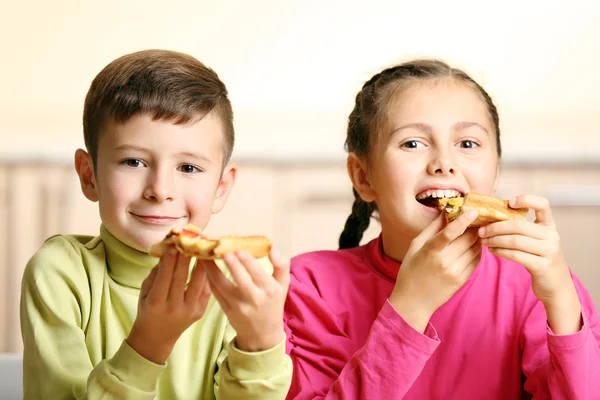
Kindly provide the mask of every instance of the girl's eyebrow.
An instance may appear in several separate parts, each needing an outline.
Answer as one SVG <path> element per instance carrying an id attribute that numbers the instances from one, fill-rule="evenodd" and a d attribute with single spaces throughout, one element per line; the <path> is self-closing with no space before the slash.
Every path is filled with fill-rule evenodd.
<path id="1" fill-rule="evenodd" d="M 417 122 L 418 123 L 412 123 L 404 124 L 392 131 L 391 136 L 398 132 L 405 129 L 411 128 L 419 130 L 425 133 L 430 133 L 433 131 L 433 127 L 429 124 Z M 474 126 L 482 129 L 485 133 L 489 134 L 488 130 L 484 126 L 480 124 L 475 122 L 465 121 L 461 121 L 454 124 L 453 129 L 454 131 L 463 130 Z"/>
<path id="2" fill-rule="evenodd" d="M 463 121 L 456 123 L 454 126 L 454 130 L 461 130 L 469 128 L 474 126 L 480 128 L 487 134 L 491 133 L 481 124 L 474 122 L 470 122 Z"/>

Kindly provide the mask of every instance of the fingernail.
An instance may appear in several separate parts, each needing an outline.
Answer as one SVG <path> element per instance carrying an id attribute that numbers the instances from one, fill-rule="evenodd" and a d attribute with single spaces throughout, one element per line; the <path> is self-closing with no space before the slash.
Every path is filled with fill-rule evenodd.
<path id="1" fill-rule="evenodd" d="M 487 245 L 489 240 L 490 239 L 482 239 L 481 242 L 482 245 Z"/>
<path id="2" fill-rule="evenodd" d="M 475 219 L 477 217 L 478 213 L 476 210 L 472 209 L 470 210 L 468 210 L 467 215 L 470 219 Z"/>
<path id="3" fill-rule="evenodd" d="M 514 207 L 516 205 L 517 199 L 515 198 L 513 198 L 509 200 L 509 206 Z"/>
<path id="4" fill-rule="evenodd" d="M 281 255 L 279 251 L 275 248 L 272 248 L 271 250 L 271 254 L 274 259 L 279 260 L 281 259 Z"/>
<path id="5" fill-rule="evenodd" d="M 478 231 L 478 233 L 480 237 L 484 237 L 486 232 L 486 228 L 485 227 L 481 227 Z"/>

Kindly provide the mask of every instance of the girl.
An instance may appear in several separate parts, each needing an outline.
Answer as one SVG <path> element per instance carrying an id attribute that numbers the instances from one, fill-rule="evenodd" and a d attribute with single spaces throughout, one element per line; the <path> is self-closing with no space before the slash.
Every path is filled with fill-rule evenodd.
<path id="1" fill-rule="evenodd" d="M 436 207 L 436 198 L 461 196 L 470 191 L 492 195 L 497 181 L 501 152 L 498 112 L 486 91 L 465 73 L 438 61 L 418 60 L 383 70 L 363 85 L 349 119 L 346 146 L 349 153 L 347 168 L 354 187 L 355 201 L 340 240 L 340 250 L 308 253 L 293 258 L 291 286 L 285 310 L 288 351 L 294 362 L 294 378 L 288 399 L 520 399 L 600 399 L 600 321 L 589 294 L 567 267 L 547 199 L 529 194 L 511 200 L 511 208 L 527 207 L 535 211 L 535 222 L 519 221 L 497 222 L 481 229 L 467 228 L 477 215 L 465 214 L 448 225 Z M 380 237 L 363 246 L 358 244 L 375 210 L 383 227 Z"/>

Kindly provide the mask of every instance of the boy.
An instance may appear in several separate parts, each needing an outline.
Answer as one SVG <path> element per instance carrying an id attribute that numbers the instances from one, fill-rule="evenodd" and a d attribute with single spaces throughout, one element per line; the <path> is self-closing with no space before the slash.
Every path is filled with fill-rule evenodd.
<path id="1" fill-rule="evenodd" d="M 83 121 L 86 149 L 76 150 L 75 165 L 85 197 L 98 203 L 102 223 L 99 237 L 58 235 L 48 239 L 27 265 L 22 281 L 21 325 L 24 348 L 24 398 L 188 399 L 285 398 L 293 369 L 285 348 L 282 314 L 289 281 L 289 263 L 272 251 L 269 258 L 274 268 L 271 276 L 248 253 L 228 254 L 224 259 L 237 285 L 226 279 L 214 263 L 203 263 L 190 269 L 191 261 L 172 248 L 160 261 L 146 254 L 151 245 L 161 240 L 172 227 L 191 223 L 204 229 L 212 214 L 222 210 L 235 180 L 236 166 L 228 163 L 234 144 L 233 115 L 226 88 L 215 73 L 193 57 L 172 51 L 152 50 L 125 55 L 108 64 L 93 81 L 85 100 Z"/>

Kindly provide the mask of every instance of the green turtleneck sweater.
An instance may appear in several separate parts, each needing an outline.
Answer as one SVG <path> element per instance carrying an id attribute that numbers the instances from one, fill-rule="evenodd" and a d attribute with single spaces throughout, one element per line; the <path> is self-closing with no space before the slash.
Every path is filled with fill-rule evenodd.
<path id="1" fill-rule="evenodd" d="M 216 301 L 212 297 L 203 317 L 182 334 L 165 366 L 155 364 L 138 355 L 125 341 L 136 316 L 141 283 L 157 263 L 157 259 L 128 247 L 113 236 L 102 225 L 100 237 L 56 235 L 48 239 L 27 265 L 22 282 L 21 307 L 21 327 L 24 346 L 24 399 L 102 398 L 107 399 L 285 399 L 291 380 L 292 364 L 285 352 L 285 340 L 274 348 L 259 353 L 247 353 L 236 349 L 233 343 L 235 333 Z"/>

